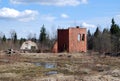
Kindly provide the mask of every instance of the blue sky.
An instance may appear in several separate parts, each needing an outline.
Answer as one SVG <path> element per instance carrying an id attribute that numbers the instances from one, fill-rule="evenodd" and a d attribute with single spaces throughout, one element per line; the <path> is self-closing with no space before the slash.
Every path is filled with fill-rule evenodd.
<path id="1" fill-rule="evenodd" d="M 91 30 L 91 32 L 94 32 L 97 26 L 99 26 L 101 30 L 106 27 L 107 28 L 109 28 L 111 23 L 111 18 L 112 20 L 113 16 L 117 24 L 120 24 L 120 4 L 119 6 L 120 0 L 0 0 L 0 32 L 3 32 L 7 37 L 10 37 L 10 31 L 14 30 L 16 31 L 19 38 L 22 37 L 23 37 L 27 38 L 30 33 L 32 34 L 36 34 L 36 37 L 38 37 L 40 32 L 40 29 L 42 26 L 44 24 L 47 30 L 48 34 L 52 36 L 55 32 L 56 32 L 57 28 L 67 28 L 72 26 L 73 27 L 77 25 L 82 27 L 86 27 L 86 28 Z M 1 34 L 3 33 L 0 33 Z"/>

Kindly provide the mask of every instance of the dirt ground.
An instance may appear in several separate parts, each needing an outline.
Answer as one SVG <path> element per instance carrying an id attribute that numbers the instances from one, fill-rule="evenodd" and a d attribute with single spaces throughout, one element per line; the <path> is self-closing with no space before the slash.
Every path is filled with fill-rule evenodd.
<path id="1" fill-rule="evenodd" d="M 57 54 L 51 53 L 22 53 L 10 55 L 8 55 L 2 52 L 0 52 L 0 81 L 120 81 L 120 57 L 113 57 L 101 55 L 97 55 L 97 53 L 92 54 L 86 53 L 61 53 Z"/>

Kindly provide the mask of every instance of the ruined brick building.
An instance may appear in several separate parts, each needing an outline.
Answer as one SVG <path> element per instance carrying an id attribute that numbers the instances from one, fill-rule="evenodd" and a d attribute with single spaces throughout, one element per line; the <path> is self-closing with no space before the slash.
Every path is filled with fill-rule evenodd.
<path id="1" fill-rule="evenodd" d="M 64 51 L 69 52 L 86 52 L 87 50 L 87 41 L 86 32 L 86 28 L 81 28 L 77 26 L 76 28 L 61 29 L 58 29 L 58 38 L 53 48 L 53 52 L 66 52 Z"/>

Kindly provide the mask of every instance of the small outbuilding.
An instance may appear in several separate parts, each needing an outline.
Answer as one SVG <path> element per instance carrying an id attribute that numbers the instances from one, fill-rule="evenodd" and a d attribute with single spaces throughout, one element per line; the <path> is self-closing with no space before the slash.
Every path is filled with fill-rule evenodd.
<path id="1" fill-rule="evenodd" d="M 56 53 L 61 52 L 71 52 L 69 53 L 76 52 L 87 52 L 87 35 L 86 28 L 83 28 L 78 26 L 76 27 L 71 27 L 67 29 L 58 29 L 57 33 L 58 37 L 57 35 L 57 40 L 54 45 L 52 51 L 52 52 Z"/>
<path id="2" fill-rule="evenodd" d="M 20 48 L 20 50 L 27 51 L 31 51 L 38 50 L 38 47 L 36 43 L 29 40 L 30 41 L 25 41 Z"/>

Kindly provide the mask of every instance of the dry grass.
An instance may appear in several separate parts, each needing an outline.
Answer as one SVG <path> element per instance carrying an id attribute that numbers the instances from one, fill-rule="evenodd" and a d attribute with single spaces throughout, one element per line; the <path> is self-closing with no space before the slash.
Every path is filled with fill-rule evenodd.
<path id="1" fill-rule="evenodd" d="M 31 81 L 36 78 L 37 79 L 38 77 L 38 79 L 42 77 L 44 78 L 46 77 L 46 73 L 50 71 L 56 71 L 59 73 L 57 74 L 62 74 L 68 76 L 77 76 L 76 80 L 81 81 L 79 80 L 82 79 L 77 77 L 84 76 L 82 77 L 86 76 L 91 75 L 101 74 L 105 72 L 108 72 L 112 70 L 116 69 L 120 70 L 120 61 L 119 57 L 103 57 L 95 55 L 83 54 L 79 53 L 75 54 L 65 54 L 67 53 L 61 54 L 54 54 L 50 53 L 46 54 L 42 53 L 43 54 L 30 53 L 32 54 L 29 53 L 25 54 L 19 54 L 11 56 L 7 56 L 3 54 L 1 55 L 0 56 L 0 81 Z M 41 66 L 36 66 L 31 62 L 45 62 L 56 63 L 57 65 L 57 67 L 55 68 L 49 69 L 51 68 L 45 68 Z M 68 56 L 71 55 L 71 57 Z M 60 56 L 61 55 L 63 56 Z"/>

